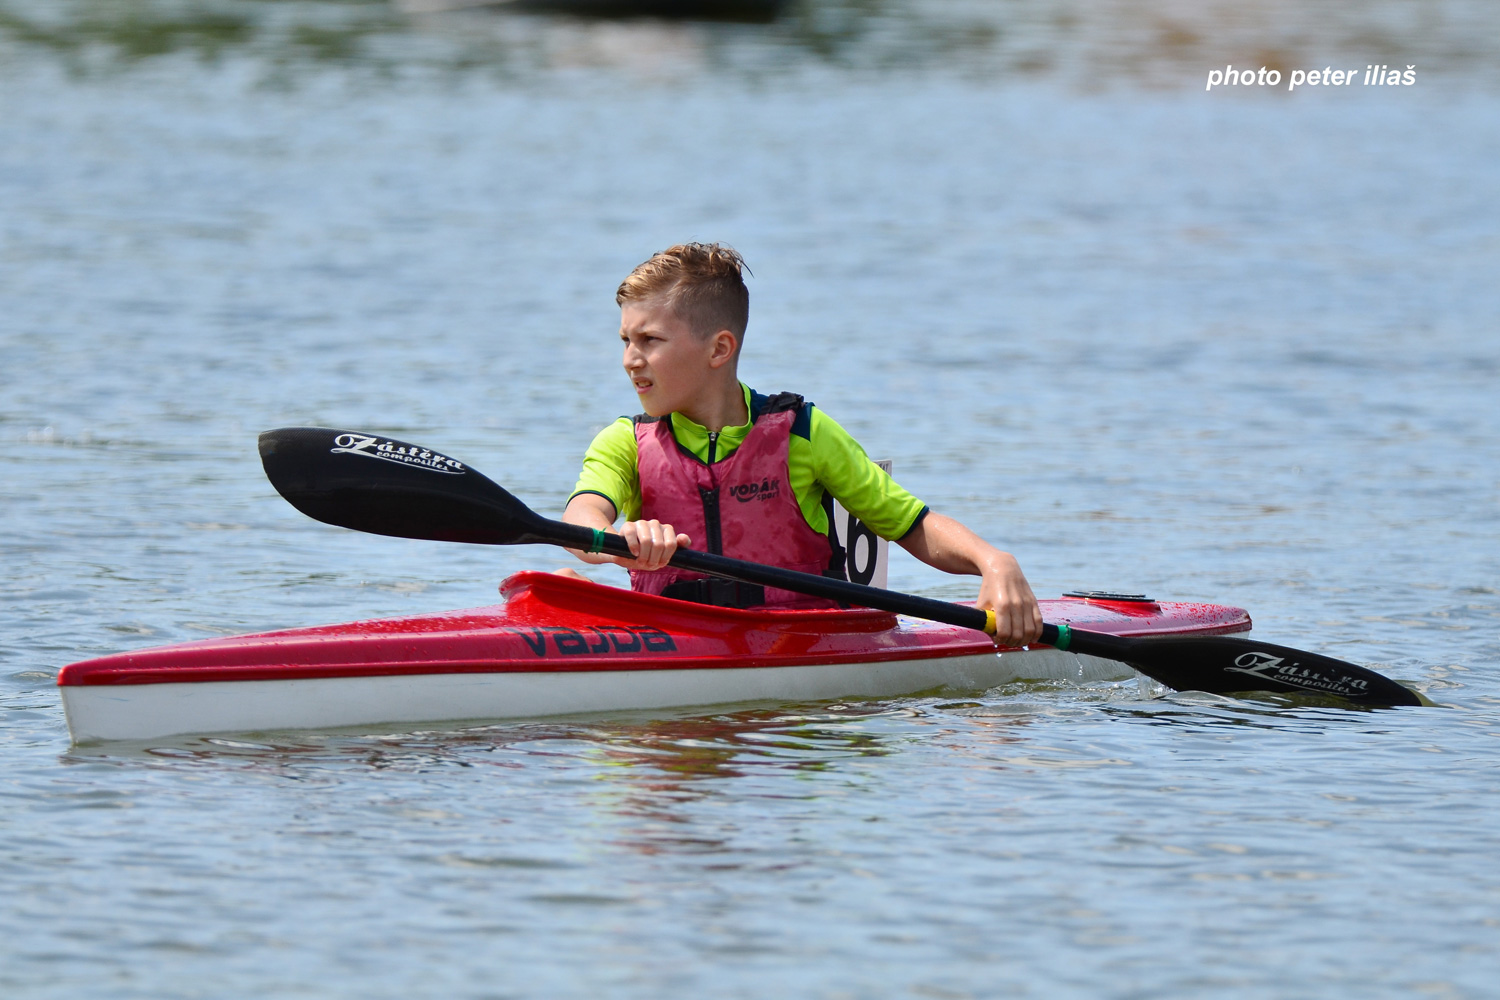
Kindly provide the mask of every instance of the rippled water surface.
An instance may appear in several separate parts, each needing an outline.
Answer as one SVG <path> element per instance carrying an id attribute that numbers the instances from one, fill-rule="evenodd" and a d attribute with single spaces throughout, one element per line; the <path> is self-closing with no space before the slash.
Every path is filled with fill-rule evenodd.
<path id="1" fill-rule="evenodd" d="M 789 3 L 771 24 L 603 20 L 409 2 L 0 2 L 0 550 L 0 993 L 8 997 L 1492 996 L 1500 974 L 1500 465 L 1499 120 L 1494 7 L 1478 2 L 1323 4 Z M 1143 684 L 1030 685 L 867 703 L 743 706 L 403 732 L 284 733 L 71 747 L 54 682 L 61 665 L 102 653 L 235 632 L 487 604 L 508 572 L 563 564 L 555 550 L 470 548 L 356 535 L 302 519 L 262 479 L 256 432 L 298 422 L 381 429 L 461 456 L 544 512 L 559 510 L 591 434 L 634 402 L 618 367 L 614 285 L 649 252 L 685 238 L 731 241 L 754 269 L 746 380 L 805 393 L 854 432 L 916 493 L 1017 554 L 1039 593 L 1101 587 L 1246 606 L 1263 637 L 1365 663 L 1420 688 L 1442 708 L 1374 712 L 1165 692 Z M 1203 90 L 1208 70 L 1229 63 L 1295 67 L 1418 65 L 1414 87 Z M 893 588 L 963 598 L 972 587 L 897 555 Z"/>

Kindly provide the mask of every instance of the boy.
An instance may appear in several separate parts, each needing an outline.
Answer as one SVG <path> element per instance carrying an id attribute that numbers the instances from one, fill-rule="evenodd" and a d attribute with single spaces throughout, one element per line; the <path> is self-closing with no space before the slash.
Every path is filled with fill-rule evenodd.
<path id="1" fill-rule="evenodd" d="M 1042 623 L 1039 607 L 1015 558 L 983 541 L 957 521 L 933 512 L 872 463 L 851 436 L 812 404 L 789 392 L 766 398 L 738 381 L 737 362 L 748 319 L 748 300 L 739 253 L 721 244 L 684 244 L 658 253 L 635 269 L 618 288 L 625 370 L 645 413 L 616 421 L 596 436 L 585 457 L 582 474 L 562 520 L 611 532 L 616 519 L 635 559 L 573 551 L 586 563 L 615 562 L 631 570 L 632 589 L 723 606 L 832 606 L 790 592 L 710 579 L 667 566 L 678 546 L 843 578 L 843 554 L 831 538 L 832 496 L 869 527 L 938 570 L 982 576 L 978 607 L 997 611 L 997 644 L 1015 646 L 1037 641 Z"/>

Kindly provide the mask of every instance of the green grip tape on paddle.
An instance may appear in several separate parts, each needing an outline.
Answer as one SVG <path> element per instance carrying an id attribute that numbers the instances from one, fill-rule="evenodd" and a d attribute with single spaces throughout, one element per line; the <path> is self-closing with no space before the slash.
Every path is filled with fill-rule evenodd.
<path id="1" fill-rule="evenodd" d="M 1063 651 L 1067 650 L 1071 642 L 1072 630 L 1070 626 L 1065 624 L 1057 626 L 1058 634 L 1057 641 L 1053 643 L 1054 648 Z"/>
<path id="2" fill-rule="evenodd" d="M 1069 625 L 1056 625 L 1044 623 L 1040 641 L 1062 651 L 1066 651 L 1071 641 L 1072 631 Z"/>
<path id="3" fill-rule="evenodd" d="M 606 536 L 605 530 L 597 529 L 592 529 L 593 533 L 593 539 L 587 552 L 593 554 L 602 553 Z"/>

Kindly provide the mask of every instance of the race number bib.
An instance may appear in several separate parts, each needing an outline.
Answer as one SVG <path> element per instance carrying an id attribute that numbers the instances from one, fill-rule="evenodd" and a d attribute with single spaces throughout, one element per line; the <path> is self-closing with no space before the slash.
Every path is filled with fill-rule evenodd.
<path id="1" fill-rule="evenodd" d="M 846 571 L 850 581 L 883 589 L 887 588 L 888 542 L 877 535 L 847 511 L 835 499 L 833 507 L 834 529 L 846 555 Z M 881 460 L 874 463 L 889 475 L 892 467 L 891 460 Z"/>

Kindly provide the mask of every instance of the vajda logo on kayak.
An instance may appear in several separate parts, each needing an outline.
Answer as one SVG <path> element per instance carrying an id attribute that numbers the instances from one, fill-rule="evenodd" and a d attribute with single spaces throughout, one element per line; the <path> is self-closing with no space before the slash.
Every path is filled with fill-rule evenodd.
<path id="1" fill-rule="evenodd" d="M 763 479 L 760 483 L 753 482 L 729 486 L 728 491 L 730 496 L 742 503 L 748 502 L 752 500 L 769 500 L 779 497 L 779 478 L 774 479 Z"/>
<path id="2" fill-rule="evenodd" d="M 462 463 L 432 451 L 392 440 L 344 432 L 336 437 L 330 453 L 359 455 L 442 473 L 461 475 L 466 471 Z"/>
<path id="3" fill-rule="evenodd" d="M 555 626 L 526 628 L 506 627 L 502 631 L 520 636 L 535 655 L 541 657 L 548 656 L 548 638 L 552 638 L 552 647 L 563 656 L 604 653 L 677 652 L 677 647 L 671 635 L 657 628 L 641 626 L 585 626 L 591 636 L 578 629 Z"/>

